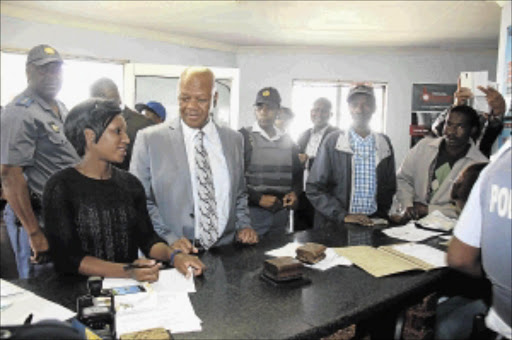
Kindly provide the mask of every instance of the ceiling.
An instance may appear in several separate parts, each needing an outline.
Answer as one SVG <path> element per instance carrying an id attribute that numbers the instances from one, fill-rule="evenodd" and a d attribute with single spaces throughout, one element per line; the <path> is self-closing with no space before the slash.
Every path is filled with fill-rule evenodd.
<path id="1" fill-rule="evenodd" d="M 240 1 L 19 1 L 7 1 L 1 0 L 2 15 L 13 16 L 32 21 L 56 23 L 64 25 L 126 34 L 149 39 L 169 41 L 185 45 L 235 51 L 248 48 L 296 47 L 315 48 L 379 47 L 403 47 L 426 48 L 434 47 L 475 48 L 497 48 L 501 15 L 501 8 L 497 1 Z"/>

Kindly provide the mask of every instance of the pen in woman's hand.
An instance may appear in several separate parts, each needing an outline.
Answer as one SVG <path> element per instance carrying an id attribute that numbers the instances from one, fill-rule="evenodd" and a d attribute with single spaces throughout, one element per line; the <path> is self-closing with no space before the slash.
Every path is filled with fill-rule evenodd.
<path id="1" fill-rule="evenodd" d="M 123 266 L 123 269 L 126 271 L 134 269 L 150 268 L 154 266 L 159 264 L 159 262 L 154 261 L 156 262 L 152 265 L 148 265 L 136 263 L 130 263 Z"/>

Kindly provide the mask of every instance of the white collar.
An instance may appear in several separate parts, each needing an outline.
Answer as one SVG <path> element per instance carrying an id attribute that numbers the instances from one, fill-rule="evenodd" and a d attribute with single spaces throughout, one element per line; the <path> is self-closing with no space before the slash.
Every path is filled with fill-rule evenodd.
<path id="1" fill-rule="evenodd" d="M 195 137 L 200 130 L 202 130 L 207 138 L 211 140 L 212 136 L 215 132 L 215 125 L 210 118 L 207 123 L 202 129 L 194 128 L 189 127 L 182 119 L 180 119 L 180 123 L 183 131 L 183 133 L 186 139 L 191 139 L 195 138 Z"/>
<path id="2" fill-rule="evenodd" d="M 328 129 L 329 125 L 328 123 L 325 127 L 320 130 L 316 132 L 315 133 L 314 126 L 311 130 L 311 134 L 314 135 L 321 135 L 323 136 L 327 129 Z"/>
<path id="3" fill-rule="evenodd" d="M 275 132 L 276 130 L 276 135 L 273 137 L 272 138 L 268 136 L 268 135 L 260 126 L 256 120 L 252 126 L 252 132 L 256 132 L 260 133 L 263 137 L 270 141 L 275 141 L 281 138 L 284 134 L 284 132 L 274 126 Z"/>

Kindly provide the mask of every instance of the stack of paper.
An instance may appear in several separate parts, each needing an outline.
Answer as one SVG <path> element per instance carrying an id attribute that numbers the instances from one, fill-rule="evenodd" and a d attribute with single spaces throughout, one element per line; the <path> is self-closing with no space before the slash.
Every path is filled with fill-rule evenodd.
<path id="1" fill-rule="evenodd" d="M 0 313 L 0 325 L 16 325 L 23 324 L 27 317 L 31 314 L 33 315 L 32 320 L 33 323 L 46 319 L 55 319 L 64 321 L 76 315 L 74 312 L 57 304 L 38 296 L 31 292 L 21 288 L 4 280 L 0 279 L 1 304 Z"/>
<path id="2" fill-rule="evenodd" d="M 167 329 L 172 333 L 180 333 L 198 331 L 202 330 L 201 321 L 196 315 L 188 294 L 170 294 L 163 297 L 151 297 L 157 294 L 153 292 L 148 294 L 149 296 L 145 303 L 140 303 L 131 308 L 116 311 L 116 328 L 118 336 L 127 333 L 145 330 L 148 329 L 161 327 Z"/>
<path id="3" fill-rule="evenodd" d="M 160 270 L 158 281 L 151 284 L 145 283 L 146 292 L 116 296 L 116 325 L 117 335 L 161 327 L 167 329 L 173 333 L 179 333 L 201 331 L 201 321 L 196 315 L 188 294 L 196 292 L 192 274 L 188 279 L 175 269 Z M 121 287 L 142 284 L 136 280 L 126 279 L 104 279 L 103 288 Z"/>
<path id="4" fill-rule="evenodd" d="M 264 254 L 275 257 L 281 257 L 285 256 L 294 257 L 296 256 L 296 249 L 301 246 L 303 245 L 303 243 L 295 242 L 291 242 L 282 247 L 272 250 L 268 251 Z"/>
<path id="5" fill-rule="evenodd" d="M 381 231 L 387 235 L 387 236 L 403 240 L 412 242 L 416 242 L 424 240 L 428 238 L 442 234 L 442 232 L 439 232 L 422 229 L 416 227 L 414 222 L 410 222 L 404 226 L 400 226 L 387 229 Z"/>
<path id="6" fill-rule="evenodd" d="M 427 263 L 433 267 L 438 268 L 447 266 L 446 257 L 446 253 L 442 251 L 424 244 L 406 243 L 392 246 L 393 249 L 403 254 L 414 257 L 422 261 Z"/>
<path id="7" fill-rule="evenodd" d="M 435 210 L 417 222 L 424 227 L 444 231 L 449 231 L 453 229 L 457 222 L 457 220 L 446 216 L 441 212 L 437 210 Z"/>
<path id="8" fill-rule="evenodd" d="M 332 248 L 327 248 L 325 254 L 327 255 L 324 259 L 313 265 L 305 264 L 307 267 L 324 271 L 333 267 L 340 265 L 348 266 L 353 265 L 351 261 L 335 252 Z M 270 256 L 277 257 L 287 256 L 295 258 L 296 256 L 296 249 L 304 244 L 301 243 L 293 242 L 287 244 L 283 247 L 268 251 L 265 254 Z"/>

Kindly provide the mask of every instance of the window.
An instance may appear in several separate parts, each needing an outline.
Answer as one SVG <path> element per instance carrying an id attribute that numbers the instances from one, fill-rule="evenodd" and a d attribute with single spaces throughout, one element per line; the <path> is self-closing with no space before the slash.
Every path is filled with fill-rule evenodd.
<path id="1" fill-rule="evenodd" d="M 119 63 L 102 62 L 90 60 L 83 60 L 64 58 L 64 62 L 62 70 L 63 78 L 63 83 L 62 88 L 58 95 L 58 99 L 60 100 L 70 109 L 77 104 L 88 98 L 90 87 L 94 81 L 102 77 L 107 77 L 112 79 L 118 87 L 120 93 L 123 93 L 123 65 Z M 27 54 L 10 53 L 1 51 L 1 104 L 3 107 L 26 88 L 27 84 L 25 69 Z"/>
<path id="2" fill-rule="evenodd" d="M 314 101 L 320 97 L 324 97 L 331 100 L 333 116 L 330 122 L 333 125 L 345 130 L 350 127 L 351 121 L 347 100 L 349 91 L 354 82 L 348 81 L 327 81 L 305 80 L 294 80 L 292 86 L 292 110 L 295 114 L 295 118 L 290 128 L 290 135 L 296 140 L 301 133 L 312 126 L 310 119 L 310 111 L 313 105 Z M 380 82 L 368 82 L 373 86 L 376 99 L 376 110 L 370 123 L 372 130 L 378 132 L 384 132 L 385 126 L 386 98 L 387 84 Z"/>

